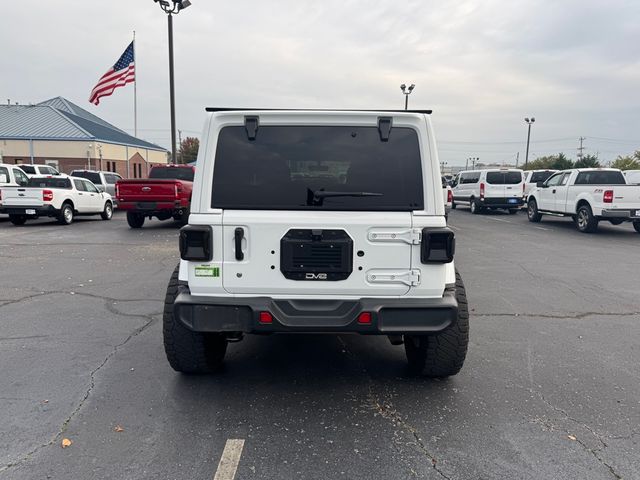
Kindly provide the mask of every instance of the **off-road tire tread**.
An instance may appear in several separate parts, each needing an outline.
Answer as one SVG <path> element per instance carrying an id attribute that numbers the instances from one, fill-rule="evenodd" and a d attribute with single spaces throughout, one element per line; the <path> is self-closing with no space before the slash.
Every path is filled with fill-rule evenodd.
<path id="1" fill-rule="evenodd" d="M 465 287 L 460 274 L 456 270 L 456 297 L 458 304 L 458 317 L 457 322 L 446 330 L 436 335 L 430 335 L 417 337 L 418 343 L 417 347 L 411 338 L 405 338 L 405 349 L 410 367 L 413 371 L 427 377 L 440 378 L 456 375 L 461 369 L 464 363 L 468 347 L 469 335 L 469 313 Z"/>
<path id="2" fill-rule="evenodd" d="M 227 341 L 221 334 L 193 332 L 187 328 L 173 316 L 173 308 L 174 302 L 180 290 L 189 288 L 178 280 L 179 265 L 172 274 L 168 285 L 164 304 L 163 323 L 163 335 L 165 352 L 170 365 L 175 370 L 183 373 L 196 374 L 211 373 L 217 371 L 221 368 L 227 347 Z"/>

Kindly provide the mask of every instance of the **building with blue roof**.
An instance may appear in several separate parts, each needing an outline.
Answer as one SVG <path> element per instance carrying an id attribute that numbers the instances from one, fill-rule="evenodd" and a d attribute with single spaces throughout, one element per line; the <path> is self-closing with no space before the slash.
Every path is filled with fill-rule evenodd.
<path id="1" fill-rule="evenodd" d="M 0 163 L 19 164 L 27 163 L 46 164 L 53 166 L 62 172 L 68 173 L 75 169 L 107 170 L 118 173 L 126 178 L 141 178 L 146 176 L 150 167 L 157 164 L 166 164 L 168 160 L 168 152 L 164 148 L 131 135 L 62 97 L 57 97 L 37 104 L 27 105 L 0 104 Z"/>

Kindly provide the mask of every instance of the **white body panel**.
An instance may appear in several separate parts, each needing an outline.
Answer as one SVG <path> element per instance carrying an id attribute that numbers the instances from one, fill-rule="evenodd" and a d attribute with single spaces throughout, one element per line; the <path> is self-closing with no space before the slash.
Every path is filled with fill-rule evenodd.
<path id="1" fill-rule="evenodd" d="M 445 227 L 446 189 L 442 188 L 439 163 L 433 133 L 428 115 L 411 113 L 266 111 L 210 113 L 205 125 L 195 178 L 189 223 L 193 225 L 210 225 L 213 230 L 213 260 L 205 263 L 181 261 L 179 279 L 188 282 L 191 292 L 196 295 L 223 296 L 267 296 L 273 298 L 296 299 L 300 298 L 339 299 L 370 297 L 399 297 L 406 296 L 441 297 L 446 283 L 455 283 L 454 264 L 422 264 L 420 260 L 420 236 L 422 227 Z M 259 115 L 260 125 L 280 125 L 377 126 L 378 116 L 393 116 L 393 128 L 404 127 L 415 129 L 418 139 L 423 171 L 424 209 L 417 211 L 401 211 L 257 210 L 222 210 L 211 207 L 211 195 L 218 135 L 223 127 L 243 125 L 246 114 Z M 280 269 L 280 241 L 288 231 L 294 229 L 344 230 L 353 241 L 353 270 L 347 279 L 335 281 L 303 281 L 286 279 Z M 244 260 L 235 260 L 234 231 L 239 227 L 245 231 L 242 246 Z M 221 275 L 205 277 L 197 274 L 198 266 L 218 267 Z"/>
<path id="2" fill-rule="evenodd" d="M 480 186 L 484 185 L 484 193 L 483 198 L 489 199 L 493 198 L 498 199 L 507 198 L 518 198 L 522 197 L 524 183 L 524 179 L 520 182 L 516 184 L 492 184 L 487 182 L 487 173 L 494 172 L 519 172 L 522 176 L 522 171 L 517 169 L 485 169 L 481 170 L 473 170 L 460 172 L 456 177 L 453 189 L 454 200 L 456 203 L 469 204 L 474 199 L 480 199 L 482 194 Z"/>

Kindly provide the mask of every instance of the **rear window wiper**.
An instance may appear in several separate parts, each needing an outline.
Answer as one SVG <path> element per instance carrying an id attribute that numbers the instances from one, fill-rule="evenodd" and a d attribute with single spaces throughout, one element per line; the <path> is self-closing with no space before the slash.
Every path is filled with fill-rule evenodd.
<path id="1" fill-rule="evenodd" d="M 307 206 L 322 206 L 325 198 L 338 197 L 374 197 L 383 196 L 383 193 L 371 192 L 346 192 L 330 191 L 326 191 L 322 189 L 313 191 L 312 189 L 307 189 Z"/>

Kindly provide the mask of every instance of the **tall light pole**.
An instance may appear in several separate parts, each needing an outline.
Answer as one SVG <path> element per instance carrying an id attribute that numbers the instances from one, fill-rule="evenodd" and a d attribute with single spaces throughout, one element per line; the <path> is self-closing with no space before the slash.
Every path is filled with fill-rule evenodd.
<path id="1" fill-rule="evenodd" d="M 408 98 L 409 96 L 412 92 L 415 87 L 415 84 L 412 84 L 407 88 L 406 84 L 402 84 L 401 83 L 400 88 L 405 96 L 405 110 L 408 110 Z"/>
<path id="2" fill-rule="evenodd" d="M 528 159 L 530 140 L 531 125 L 535 122 L 535 118 L 531 116 L 531 119 L 527 118 L 524 119 L 528 126 L 527 144 L 526 147 L 525 164 L 524 168 L 526 171 L 528 163 Z"/>
<path id="3" fill-rule="evenodd" d="M 170 98 L 171 120 L 171 149 L 172 163 L 176 164 L 176 136 L 175 113 L 175 98 L 174 75 L 173 35 L 173 15 L 177 14 L 182 10 L 191 5 L 190 0 L 171 0 L 171 2 L 166 0 L 154 0 L 154 3 L 158 3 L 163 11 L 168 15 L 168 33 L 169 55 Z"/>

